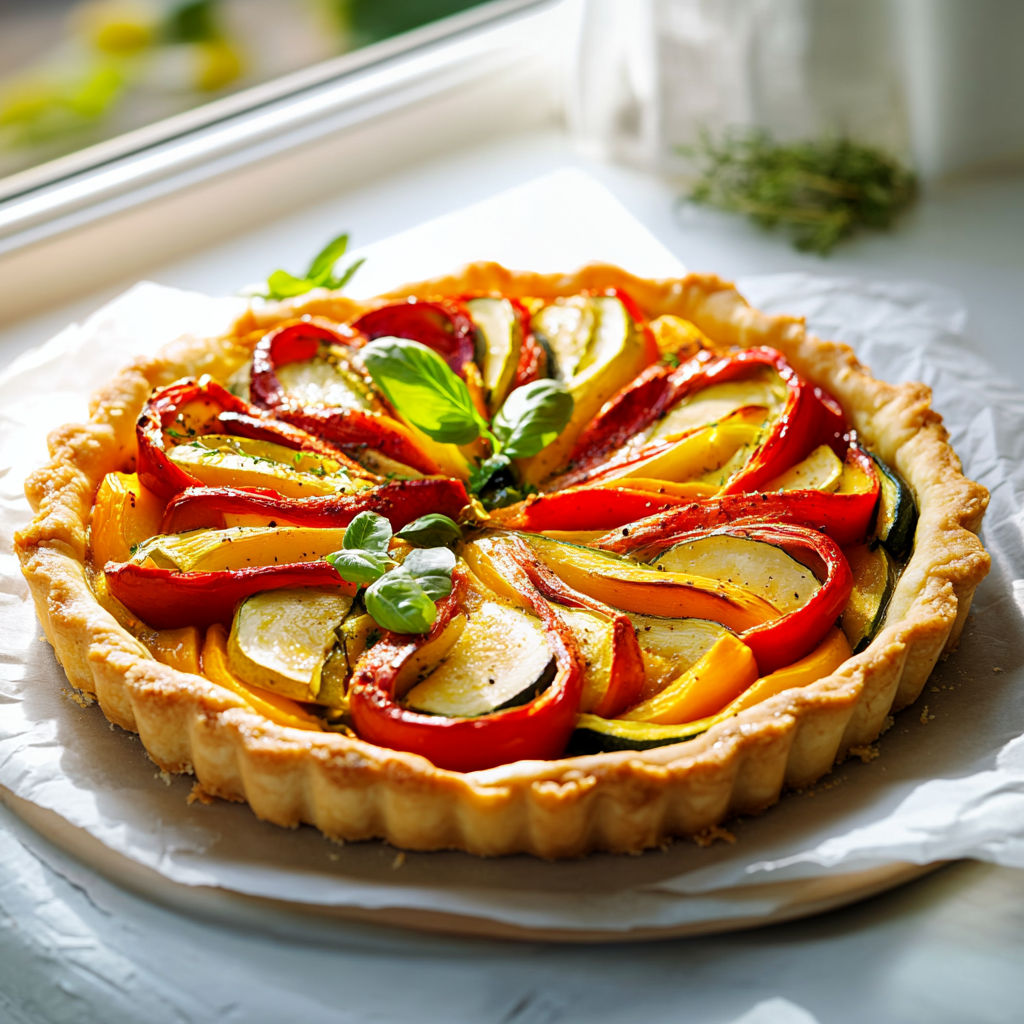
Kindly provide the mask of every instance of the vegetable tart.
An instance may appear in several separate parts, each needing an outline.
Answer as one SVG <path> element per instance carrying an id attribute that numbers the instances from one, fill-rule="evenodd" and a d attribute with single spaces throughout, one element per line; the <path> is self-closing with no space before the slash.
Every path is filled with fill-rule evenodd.
<path id="1" fill-rule="evenodd" d="M 801 319 L 763 315 L 714 275 L 648 281 L 601 263 L 564 275 L 525 273 L 480 263 L 361 302 L 324 289 L 251 307 L 222 338 L 184 338 L 125 369 L 94 396 L 89 423 L 62 427 L 49 437 L 51 459 L 25 486 L 37 515 L 15 542 L 44 630 L 72 684 L 95 696 L 109 721 L 135 732 L 163 770 L 194 773 L 198 795 L 248 802 L 258 817 L 286 827 L 308 822 L 337 840 L 384 838 L 400 848 L 573 858 L 594 850 L 635 852 L 771 805 L 785 788 L 811 784 L 852 748 L 875 741 L 892 713 L 916 700 L 937 660 L 954 649 L 989 559 L 977 536 L 989 495 L 964 476 L 925 385 L 878 382 L 847 347 L 810 336 Z"/>

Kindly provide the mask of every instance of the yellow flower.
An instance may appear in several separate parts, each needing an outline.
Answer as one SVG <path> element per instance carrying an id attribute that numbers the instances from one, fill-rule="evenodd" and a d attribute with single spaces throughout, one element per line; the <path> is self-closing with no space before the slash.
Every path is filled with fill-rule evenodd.
<path id="1" fill-rule="evenodd" d="M 227 40 L 215 39 L 197 45 L 196 87 L 203 91 L 211 92 L 219 90 L 238 78 L 242 74 L 243 66 L 241 55 Z"/>
<path id="2" fill-rule="evenodd" d="M 157 32 L 157 20 L 155 11 L 147 5 L 126 0 L 97 0 L 82 6 L 76 13 L 75 19 L 80 32 L 91 46 L 105 54 L 120 57 L 136 54 L 153 45 Z"/>

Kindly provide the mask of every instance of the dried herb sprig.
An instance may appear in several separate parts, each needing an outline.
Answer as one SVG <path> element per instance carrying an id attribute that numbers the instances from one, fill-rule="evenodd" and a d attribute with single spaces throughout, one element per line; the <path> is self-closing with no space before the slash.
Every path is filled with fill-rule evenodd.
<path id="1" fill-rule="evenodd" d="M 717 143 L 705 133 L 699 145 L 682 150 L 697 159 L 701 175 L 688 196 L 692 201 L 747 215 L 763 227 L 787 229 L 797 249 L 825 254 L 859 227 L 889 229 L 897 215 L 912 203 L 918 189 L 914 174 L 886 152 L 842 138 L 828 138 L 777 145 L 765 131 L 732 133 Z"/>

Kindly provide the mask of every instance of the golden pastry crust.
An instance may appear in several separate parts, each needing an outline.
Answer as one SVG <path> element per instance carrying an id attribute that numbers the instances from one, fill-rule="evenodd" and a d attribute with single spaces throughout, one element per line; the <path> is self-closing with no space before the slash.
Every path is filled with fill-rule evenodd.
<path id="1" fill-rule="evenodd" d="M 731 285 L 710 274 L 655 281 L 637 278 L 613 266 L 596 263 L 564 276 L 514 272 L 492 263 L 476 263 L 456 274 L 410 285 L 365 303 L 322 291 L 245 312 L 228 336 L 212 339 L 185 338 L 128 367 L 93 397 L 89 424 L 64 426 L 49 435 L 51 461 L 28 479 L 25 490 L 37 514 L 15 543 L 44 630 L 72 684 L 96 696 L 110 721 L 139 734 L 152 759 L 169 772 L 193 771 L 204 793 L 249 803 L 257 816 L 282 826 L 310 823 L 334 839 L 382 838 L 410 850 L 460 849 L 481 855 L 528 853 L 547 858 L 574 857 L 595 850 L 634 852 L 710 827 L 732 814 L 757 811 L 777 801 L 783 788 L 805 786 L 826 772 L 851 748 L 876 740 L 890 713 L 916 700 L 937 660 L 957 644 L 976 587 L 987 573 L 990 559 L 976 536 L 989 498 L 985 488 L 965 478 L 924 384 L 892 385 L 873 379 L 848 347 L 809 336 L 801 319 L 766 315 L 748 306 Z M 914 552 L 896 588 L 884 627 L 867 649 L 812 686 L 786 691 L 683 744 L 541 762 L 521 762 L 466 775 L 438 769 L 421 757 L 332 733 L 314 733 L 277 726 L 251 710 L 242 699 L 203 678 L 161 665 L 99 605 L 87 581 L 86 557 L 92 500 L 105 474 L 132 465 L 135 421 L 152 388 L 205 371 L 223 379 L 243 363 L 266 328 L 306 313 L 344 320 L 397 297 L 489 293 L 550 298 L 614 286 L 626 289 L 650 319 L 668 312 L 690 320 L 721 345 L 775 346 L 799 372 L 834 395 L 862 438 L 905 476 L 921 510 Z"/>

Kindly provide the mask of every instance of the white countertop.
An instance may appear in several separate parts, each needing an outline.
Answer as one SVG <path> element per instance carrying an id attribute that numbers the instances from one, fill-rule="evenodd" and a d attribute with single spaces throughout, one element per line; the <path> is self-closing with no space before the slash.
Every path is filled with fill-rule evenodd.
<path id="1" fill-rule="evenodd" d="M 310 926 L 308 937 L 224 928 L 148 903 L 98 877 L 35 835 L 5 808 L 0 810 L 0 1021 L 281 1021 L 428 1021 L 536 1024 L 565 1021 L 732 1022 L 762 1001 L 781 996 L 814 1017 L 775 1005 L 781 1015 L 757 1020 L 844 1022 L 1007 1022 L 1019 1020 L 1024 986 L 1024 874 L 985 865 L 961 863 L 857 906 L 803 922 L 742 934 L 632 946 L 564 947 L 439 938 L 353 925 Z M 861 277 L 923 279 L 958 289 L 970 312 L 969 334 L 980 353 L 1024 387 L 1024 340 L 1017 308 L 1024 289 L 1024 180 L 1009 178 L 951 185 L 925 199 L 894 235 L 861 236 L 826 261 L 794 252 L 783 239 L 713 212 L 676 209 L 672 186 L 638 172 L 581 161 L 555 131 L 512 137 L 408 169 L 172 265 L 139 268 L 138 277 L 215 294 L 231 292 L 280 265 L 296 270 L 336 230 L 349 229 L 360 246 L 563 166 L 582 166 L 606 185 L 687 267 L 732 277 L 792 270 Z M 129 282 L 0 332 L 0 366 L 134 282 Z"/>

